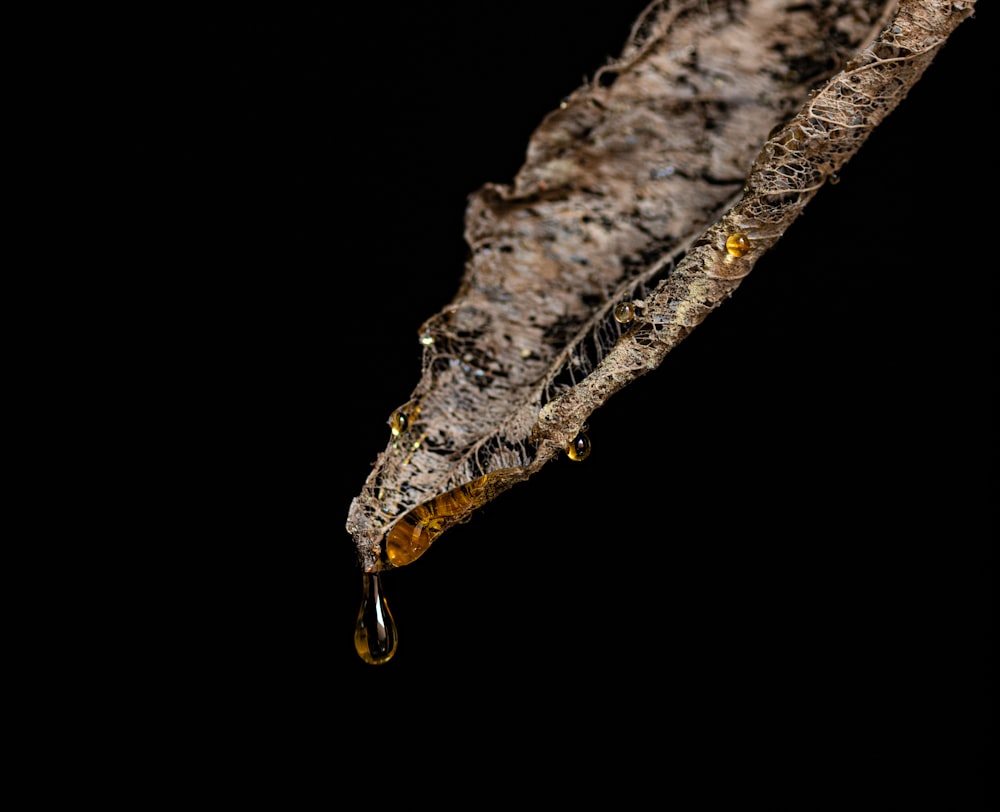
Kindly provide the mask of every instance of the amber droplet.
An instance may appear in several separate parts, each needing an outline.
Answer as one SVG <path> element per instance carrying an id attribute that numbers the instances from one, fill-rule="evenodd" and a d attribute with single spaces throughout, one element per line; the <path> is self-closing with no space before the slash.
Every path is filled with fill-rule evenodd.
<path id="1" fill-rule="evenodd" d="M 409 419 L 405 412 L 401 410 L 396 410 L 390 417 L 390 428 L 393 436 L 399 436 L 405 433 L 409 427 Z"/>
<path id="2" fill-rule="evenodd" d="M 726 241 L 726 249 L 729 254 L 734 257 L 741 257 L 749 251 L 751 247 L 751 243 L 748 237 L 744 233 L 737 232 L 730 235 Z"/>
<path id="3" fill-rule="evenodd" d="M 583 461 L 591 454 L 591 443 L 589 437 L 584 431 L 577 435 L 566 451 L 567 455 L 572 461 Z"/>
<path id="4" fill-rule="evenodd" d="M 839 183 L 841 179 L 840 175 L 835 172 L 829 175 L 828 181 L 831 185 L 835 185 Z"/>
<path id="5" fill-rule="evenodd" d="M 623 302 L 616 306 L 613 313 L 615 320 L 622 324 L 630 322 L 635 318 L 636 312 L 634 304 L 631 302 Z"/>
<path id="6" fill-rule="evenodd" d="M 391 659 L 397 649 L 397 634 L 395 624 L 384 595 L 381 579 L 379 573 L 363 573 L 363 594 L 354 634 L 354 642 L 357 653 L 365 662 L 374 665 L 382 664 Z"/>

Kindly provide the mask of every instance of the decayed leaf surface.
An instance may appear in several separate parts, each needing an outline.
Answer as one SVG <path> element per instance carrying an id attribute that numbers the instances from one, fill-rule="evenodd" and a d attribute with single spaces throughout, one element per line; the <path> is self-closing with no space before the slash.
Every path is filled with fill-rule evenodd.
<path id="1" fill-rule="evenodd" d="M 347 524 L 365 572 L 405 565 L 418 557 L 440 534 L 569 448 L 586 453 L 586 419 L 614 393 L 660 364 L 666 354 L 725 299 L 920 77 L 952 30 L 973 11 L 974 2 L 802 2 L 654 2 L 639 18 L 619 60 L 601 70 L 544 120 L 530 140 L 526 162 L 511 185 L 487 185 L 471 198 L 465 222 L 470 254 L 457 295 L 422 327 L 423 374 L 410 398 L 391 417 L 392 436 L 350 509 Z"/>

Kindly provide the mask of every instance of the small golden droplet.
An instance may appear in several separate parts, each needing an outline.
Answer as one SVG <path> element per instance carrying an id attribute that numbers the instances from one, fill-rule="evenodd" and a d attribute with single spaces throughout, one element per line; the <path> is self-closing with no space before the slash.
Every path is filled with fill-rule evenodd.
<path id="1" fill-rule="evenodd" d="M 580 432 L 567 449 L 566 452 L 570 460 L 577 461 L 583 461 L 591 454 L 591 443 L 589 437 L 585 432 Z"/>
<path id="2" fill-rule="evenodd" d="M 428 332 L 424 332 L 419 335 L 419 341 L 421 345 L 428 346 L 433 345 L 435 342 L 434 336 Z"/>
<path id="3" fill-rule="evenodd" d="M 828 181 L 831 185 L 835 185 L 839 183 L 841 179 L 839 173 L 833 172 L 828 176 Z"/>
<path id="4" fill-rule="evenodd" d="M 616 306 L 613 313 L 615 320 L 622 324 L 630 322 L 635 318 L 636 312 L 634 304 L 631 302 L 623 302 Z"/>
<path id="5" fill-rule="evenodd" d="M 741 257 L 749 251 L 751 247 L 750 239 L 743 233 L 737 232 L 730 235 L 726 241 L 726 249 L 729 254 L 734 257 Z"/>
<path id="6" fill-rule="evenodd" d="M 409 419 L 405 412 L 401 410 L 396 410 L 390 417 L 390 427 L 392 435 L 397 437 L 405 433 L 409 426 Z"/>
<path id="7" fill-rule="evenodd" d="M 354 639 L 356 651 L 364 662 L 374 665 L 383 664 L 392 658 L 397 648 L 397 633 L 394 621 L 385 598 L 379 573 L 363 573 L 363 596 L 355 628 Z"/>

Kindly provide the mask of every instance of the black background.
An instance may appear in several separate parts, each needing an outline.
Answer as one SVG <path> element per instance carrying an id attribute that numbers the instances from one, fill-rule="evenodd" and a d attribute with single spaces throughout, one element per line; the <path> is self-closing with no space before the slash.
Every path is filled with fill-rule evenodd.
<path id="1" fill-rule="evenodd" d="M 269 751 L 281 741 L 308 765 L 359 774 L 375 788 L 402 755 L 429 766 L 445 751 L 503 741 L 506 755 L 479 768 L 505 780 L 550 775 L 564 755 L 576 760 L 571 783 L 619 786 L 622 800 L 638 789 L 802 802 L 840 792 L 887 800 L 936 787 L 967 803 L 981 791 L 985 735 L 993 717 L 987 689 L 996 479 L 994 465 L 995 161 L 984 121 L 996 93 L 989 81 L 991 19 L 982 12 L 962 25 L 915 89 L 726 303 L 655 371 L 615 397 L 590 420 L 594 452 L 583 465 L 560 460 L 447 533 L 419 563 L 385 577 L 401 641 L 395 659 L 377 669 L 359 661 L 351 641 L 362 581 L 344 525 L 349 505 L 388 438 L 387 416 L 408 397 L 419 376 L 418 326 L 454 295 L 465 263 L 462 216 L 467 196 L 484 183 L 511 181 L 540 118 L 620 50 L 643 2 L 521 2 L 333 10 L 335 6 L 138 19 L 113 52 L 123 120 L 114 145 L 125 158 L 124 217 L 172 336 L 156 350 L 167 413 L 160 454 L 184 465 L 169 514 L 153 519 L 174 531 L 161 563 L 181 598 L 154 623 L 177 710 L 196 697 L 205 719 Z"/>

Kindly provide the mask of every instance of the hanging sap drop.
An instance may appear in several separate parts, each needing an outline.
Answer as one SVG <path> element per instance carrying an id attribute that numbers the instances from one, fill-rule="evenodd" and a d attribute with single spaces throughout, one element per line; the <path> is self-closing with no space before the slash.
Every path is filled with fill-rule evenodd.
<path id="1" fill-rule="evenodd" d="M 589 437 L 585 432 L 580 432 L 566 450 L 567 456 L 574 461 L 582 461 L 586 459 L 591 452 L 591 443 Z"/>
<path id="2" fill-rule="evenodd" d="M 397 634 L 395 624 L 384 596 L 380 575 L 376 573 L 363 573 L 363 595 L 355 629 L 354 640 L 356 650 L 361 659 L 370 664 L 377 665 L 387 662 L 395 653 L 397 645 Z"/>
<path id="3" fill-rule="evenodd" d="M 751 246 L 749 238 L 743 233 L 736 232 L 730 235 L 726 241 L 726 249 L 729 255 L 736 257 L 741 257 L 749 251 Z"/>

